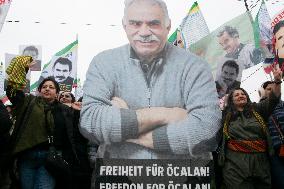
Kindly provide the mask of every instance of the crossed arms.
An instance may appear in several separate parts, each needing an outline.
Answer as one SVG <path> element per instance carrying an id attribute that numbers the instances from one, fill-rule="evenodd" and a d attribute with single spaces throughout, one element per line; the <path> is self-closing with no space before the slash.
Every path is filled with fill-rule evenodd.
<path id="1" fill-rule="evenodd" d="M 127 104 L 125 99 L 117 98 L 114 92 L 120 84 L 132 81 L 128 80 L 119 82 L 122 78 L 117 74 L 120 68 L 115 64 L 107 64 L 107 60 L 101 61 L 100 57 L 96 57 L 90 65 L 84 86 L 84 93 L 83 104 L 81 114 L 80 130 L 83 135 L 91 141 L 100 144 L 107 144 L 125 142 L 133 142 L 155 150 L 167 153 L 180 154 L 197 154 L 212 151 L 216 148 L 218 141 L 216 137 L 220 127 L 221 112 L 218 105 L 218 100 L 215 85 L 209 67 L 205 64 L 191 64 L 183 69 L 184 75 L 181 76 L 185 79 L 180 86 L 182 94 L 182 101 L 184 109 L 176 107 L 156 107 L 137 109 L 128 108 Z M 135 89 L 131 88 L 133 95 L 135 94 Z"/>
<path id="2" fill-rule="evenodd" d="M 151 107 L 153 108 L 148 108 L 140 109 L 136 110 L 137 119 L 138 123 L 138 131 L 139 137 L 136 139 L 129 139 L 126 141 L 131 142 L 153 149 L 154 148 L 153 144 L 152 131 L 158 127 L 162 125 L 167 125 L 167 124 L 183 120 L 187 117 L 187 111 L 184 109 L 176 107 L 175 108 L 155 107 Z M 122 99 L 117 97 L 113 97 L 111 101 L 112 105 L 118 107 L 116 108 L 120 108 L 129 109 L 127 103 Z"/>

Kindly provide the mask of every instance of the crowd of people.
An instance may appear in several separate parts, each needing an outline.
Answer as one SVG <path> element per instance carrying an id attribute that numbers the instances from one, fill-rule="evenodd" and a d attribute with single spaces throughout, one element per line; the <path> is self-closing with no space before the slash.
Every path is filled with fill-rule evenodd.
<path id="1" fill-rule="evenodd" d="M 237 60 L 227 60 L 220 69 L 220 79 L 215 82 L 206 62 L 199 57 L 167 42 L 167 36 L 170 30 L 171 23 L 164 0 L 126 0 L 122 24 L 130 44 L 103 52 L 95 56 L 90 65 L 84 86 L 84 96 L 76 101 L 72 92 L 60 90 L 60 76 L 43 78 L 37 89 L 37 96 L 22 91 L 27 85 L 26 76 L 29 69 L 36 63 L 31 56 L 22 55 L 14 58 L 6 71 L 8 75 L 6 93 L 13 106 L 5 107 L 0 100 L 0 116 L 1 120 L 0 135 L 0 188 L 34 189 L 75 188 L 100 188 L 95 185 L 98 176 L 94 166 L 97 158 L 118 159 L 167 159 L 173 161 L 192 159 L 207 159 L 212 170 L 212 188 L 245 189 L 254 189 L 284 188 L 284 108 L 281 96 L 282 71 L 276 65 L 272 72 L 275 80 L 265 82 L 262 86 L 261 100 L 257 103 L 251 101 L 246 91 L 235 81 L 242 67 Z M 225 107 L 221 110 L 219 106 L 219 97 L 228 94 Z M 57 71 L 68 70 L 68 63 L 61 68 L 54 66 Z M 61 165 L 60 172 L 58 167 L 51 166 L 52 161 Z M 232 28 L 220 33 L 220 38 L 225 35 Z M 228 87 L 223 87 L 224 82 Z M 57 156 L 57 160 L 51 159 Z"/>
<path id="2" fill-rule="evenodd" d="M 79 133 L 79 120 L 80 116 L 81 102 L 76 102 L 72 93 L 68 92 L 61 92 L 59 96 L 60 89 L 59 84 L 51 77 L 46 78 L 38 85 L 38 96 L 24 94 L 23 89 L 24 84 L 16 83 L 14 81 L 24 80 L 25 74 L 19 75 L 18 73 L 32 66 L 34 62 L 32 57 L 26 56 L 24 58 L 21 56 L 15 58 L 16 65 L 7 68 L 10 74 L 8 79 L 9 83 L 6 89 L 6 93 L 13 106 L 11 116 L 16 118 L 14 124 L 7 111 L 2 105 L 1 114 L 1 119 L 5 116 L 3 131 L 1 129 L 1 146 L 7 146 L 5 157 L 3 154 L 3 162 L 15 157 L 17 158 L 16 168 L 11 163 L 9 166 L 1 168 L 2 180 L 0 188 L 5 188 L 20 186 L 21 189 L 36 188 L 90 188 L 91 171 L 92 169 L 89 162 L 88 151 L 88 141 Z M 47 126 L 49 127 L 54 137 L 54 146 L 70 166 L 70 173 L 54 176 L 46 170 L 45 163 L 50 146 L 49 139 L 47 136 L 48 132 Z M 18 186 L 13 183 L 10 176 L 15 168 L 18 178 Z"/>

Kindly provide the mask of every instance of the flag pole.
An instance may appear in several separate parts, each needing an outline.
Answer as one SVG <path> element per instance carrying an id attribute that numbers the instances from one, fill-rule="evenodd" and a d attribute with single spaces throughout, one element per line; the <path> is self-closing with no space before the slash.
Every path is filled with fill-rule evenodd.
<path id="1" fill-rule="evenodd" d="M 253 26 L 254 23 L 253 18 L 248 6 L 247 0 L 244 0 L 246 10 L 249 16 L 252 26 Z"/>
<path id="2" fill-rule="evenodd" d="M 78 70 L 77 68 L 76 77 L 76 83 L 75 92 L 75 96 L 76 102 L 78 100 L 77 96 L 78 97 L 77 91 L 78 85 Z M 77 49 L 76 64 L 78 61 L 78 51 Z M 76 35 L 76 40 L 78 44 L 78 32 Z"/>
<path id="3" fill-rule="evenodd" d="M 248 0 L 237 0 L 240 1 L 244 1 L 245 6 L 246 10 L 247 14 L 248 13 L 251 23 L 252 24 L 254 24 L 253 18 L 249 9 L 249 7 L 247 1 Z"/>

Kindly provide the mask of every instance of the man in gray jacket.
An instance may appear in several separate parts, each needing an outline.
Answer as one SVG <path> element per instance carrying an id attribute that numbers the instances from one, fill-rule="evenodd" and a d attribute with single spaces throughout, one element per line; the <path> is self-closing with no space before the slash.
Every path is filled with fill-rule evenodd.
<path id="1" fill-rule="evenodd" d="M 209 157 L 209 152 L 215 150 L 218 142 L 216 136 L 220 126 L 221 113 L 219 109 L 217 94 L 214 81 L 208 64 L 198 57 L 184 50 L 167 43 L 167 38 L 171 25 L 166 5 L 163 0 L 126 0 L 124 14 L 122 23 L 130 44 L 114 49 L 105 51 L 95 56 L 90 65 L 87 74 L 83 90 L 84 90 L 83 106 L 81 112 L 81 133 L 91 141 L 99 144 L 98 157 L 103 158 L 138 159 L 186 159 L 196 156 Z"/>

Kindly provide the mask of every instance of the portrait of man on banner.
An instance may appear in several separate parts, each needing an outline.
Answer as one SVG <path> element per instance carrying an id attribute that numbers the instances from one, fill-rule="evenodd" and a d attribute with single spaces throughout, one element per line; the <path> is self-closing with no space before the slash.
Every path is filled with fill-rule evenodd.
<path id="1" fill-rule="evenodd" d="M 238 64 L 240 73 L 238 76 L 237 80 L 240 81 L 241 75 L 243 70 L 251 67 L 263 61 L 262 53 L 259 49 L 255 48 L 254 44 L 252 43 L 245 43 L 241 42 L 239 31 L 238 32 L 237 28 L 229 25 L 227 25 L 221 29 L 216 36 L 218 42 L 220 46 L 223 50 L 223 55 L 221 55 L 217 61 L 217 63 L 216 80 L 217 80 L 221 77 L 222 69 L 223 64 L 228 60 L 234 60 Z"/>
<path id="2" fill-rule="evenodd" d="M 220 77 L 215 81 L 218 94 L 219 98 L 221 98 L 235 89 L 240 87 L 241 82 L 236 80 L 239 74 L 239 65 L 233 60 L 227 60 L 223 65 Z"/>
<path id="3" fill-rule="evenodd" d="M 33 71 L 41 71 L 41 61 L 42 63 L 41 57 L 42 53 L 40 52 L 42 51 L 40 46 L 30 45 L 22 45 L 19 47 L 19 51 L 21 55 L 30 56 L 36 61 L 36 64 L 32 65 L 34 66 L 31 66 L 30 70 Z"/>
<path id="4" fill-rule="evenodd" d="M 59 83 L 60 87 L 60 91 L 72 91 L 72 88 L 75 75 L 76 71 L 74 68 L 72 60 L 67 57 L 60 57 L 54 56 L 50 64 L 45 68 L 44 68 L 40 77 L 39 82 L 43 80 L 43 79 L 47 77 L 51 77 L 53 78 Z"/>
<path id="5" fill-rule="evenodd" d="M 282 70 L 284 69 L 284 64 L 283 66 L 284 60 L 284 20 L 281 20 L 275 25 L 273 30 L 274 40 L 274 45 L 275 61 L 279 63 L 279 65 Z"/>

